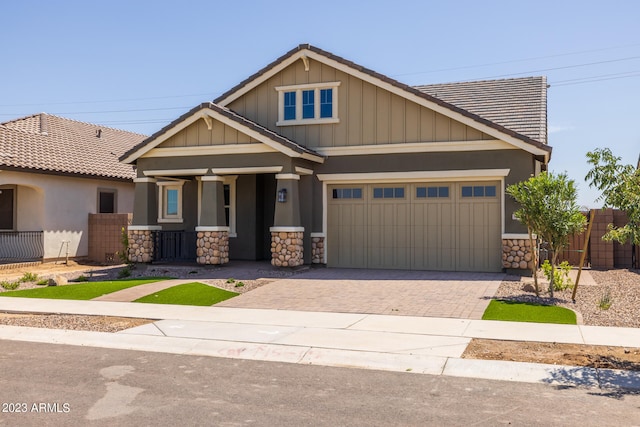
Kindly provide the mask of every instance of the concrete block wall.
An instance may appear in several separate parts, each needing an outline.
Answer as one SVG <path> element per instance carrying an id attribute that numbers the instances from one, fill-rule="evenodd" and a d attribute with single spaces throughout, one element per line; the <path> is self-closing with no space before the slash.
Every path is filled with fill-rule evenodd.
<path id="1" fill-rule="evenodd" d="M 132 219 L 132 214 L 89 214 L 89 225 L 88 238 L 89 242 L 88 255 L 89 260 L 101 264 L 117 264 L 121 263 L 118 252 L 123 251 L 122 240 L 122 227 L 126 230 Z"/>
<path id="2" fill-rule="evenodd" d="M 608 209 L 604 210 L 597 210 L 592 228 L 590 242 L 590 248 L 591 264 L 593 268 L 612 269 L 614 268 L 614 259 L 613 242 L 607 242 L 602 240 L 602 236 L 606 233 L 608 224 L 613 223 L 613 209 Z"/>

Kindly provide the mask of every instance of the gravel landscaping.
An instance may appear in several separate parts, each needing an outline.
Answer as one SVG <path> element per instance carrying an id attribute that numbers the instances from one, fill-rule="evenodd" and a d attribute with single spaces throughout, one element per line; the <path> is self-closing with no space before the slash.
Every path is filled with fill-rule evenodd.
<path id="1" fill-rule="evenodd" d="M 547 291 L 548 283 L 543 277 L 539 282 L 541 291 L 541 297 L 535 296 L 532 278 L 509 276 L 502 282 L 495 296 L 496 298 L 523 302 L 528 302 L 565 307 L 576 311 L 584 325 L 622 327 L 640 327 L 640 270 L 624 269 L 613 270 L 587 270 L 595 283 L 579 283 L 575 303 L 571 300 L 572 289 L 555 292 L 555 298 L 551 299 Z M 601 304 L 607 294 L 611 303 L 608 309 L 601 308 Z"/>

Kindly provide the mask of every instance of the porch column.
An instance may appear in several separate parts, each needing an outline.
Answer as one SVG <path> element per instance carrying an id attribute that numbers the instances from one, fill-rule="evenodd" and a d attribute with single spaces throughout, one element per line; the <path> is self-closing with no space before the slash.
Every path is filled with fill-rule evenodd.
<path id="1" fill-rule="evenodd" d="M 127 233 L 128 244 L 127 253 L 127 257 L 130 262 L 139 263 L 145 263 L 152 262 L 154 258 L 154 247 L 155 233 L 162 228 L 157 222 L 157 194 L 158 192 L 156 184 L 157 180 L 153 178 L 140 177 L 134 179 L 135 186 L 134 205 L 132 225 L 128 226 Z"/>
<path id="2" fill-rule="evenodd" d="M 201 176 L 202 190 L 201 209 L 199 219 L 199 224 L 196 228 L 197 234 L 197 263 L 207 265 L 221 265 L 229 262 L 229 228 L 226 223 L 224 204 L 224 191 L 223 178 L 219 176 Z"/>
<path id="3" fill-rule="evenodd" d="M 295 174 L 277 174 L 276 201 L 274 220 L 274 226 L 270 228 L 271 236 L 271 243 L 272 265 L 280 267 L 295 267 L 304 264 L 303 249 L 304 227 L 301 226 L 300 208 L 299 189 L 298 184 L 301 176 Z"/>

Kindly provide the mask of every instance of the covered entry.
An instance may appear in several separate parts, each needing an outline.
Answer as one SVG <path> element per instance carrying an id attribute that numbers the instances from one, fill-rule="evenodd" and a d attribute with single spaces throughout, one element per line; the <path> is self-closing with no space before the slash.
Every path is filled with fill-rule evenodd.
<path id="1" fill-rule="evenodd" d="M 327 264 L 335 267 L 465 271 L 498 271 L 502 268 L 499 255 L 501 246 L 501 181 L 480 181 L 476 182 L 393 183 L 342 184 L 328 186 L 327 203 Z"/>

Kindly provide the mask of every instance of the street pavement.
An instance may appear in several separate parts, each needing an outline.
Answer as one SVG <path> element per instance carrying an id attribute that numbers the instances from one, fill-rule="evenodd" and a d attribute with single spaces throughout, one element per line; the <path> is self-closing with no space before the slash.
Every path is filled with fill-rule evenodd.
<path id="1" fill-rule="evenodd" d="M 480 338 L 636 347 L 640 347 L 640 329 L 489 321 L 471 319 L 400 316 L 360 313 L 340 313 L 221 307 L 200 307 L 135 303 L 127 302 L 54 300 L 19 298 L 0 298 L 0 311 L 102 315 L 155 319 L 152 323 L 113 334 L 109 333 L 0 326 L 0 339 L 20 341 L 229 358 L 300 364 L 345 367 L 559 385 L 640 390 L 640 372 L 516 362 L 463 359 L 461 355 L 472 338 Z"/>

